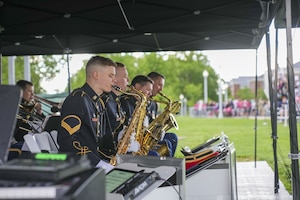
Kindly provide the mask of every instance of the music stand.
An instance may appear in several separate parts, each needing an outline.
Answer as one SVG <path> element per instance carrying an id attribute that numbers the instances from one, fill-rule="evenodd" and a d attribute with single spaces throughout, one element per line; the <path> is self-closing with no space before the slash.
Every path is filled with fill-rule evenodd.
<path id="1" fill-rule="evenodd" d="M 19 106 L 21 99 L 22 92 L 19 86 L 7 85 L 0 85 L 0 111 L 1 109 L 0 116 L 0 127 L 1 129 L 0 133 L 1 137 L 0 142 L 0 164 L 2 164 L 6 162 L 8 157 L 9 150 L 11 143 L 11 141 L 13 136 L 16 123 L 16 117 L 19 110 Z"/>

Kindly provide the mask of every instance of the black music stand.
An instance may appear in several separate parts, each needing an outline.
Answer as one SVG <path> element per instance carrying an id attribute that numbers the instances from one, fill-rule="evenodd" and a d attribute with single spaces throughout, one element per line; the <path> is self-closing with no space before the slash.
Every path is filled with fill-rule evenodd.
<path id="1" fill-rule="evenodd" d="M 9 149 L 11 144 L 11 141 L 13 136 L 16 123 L 16 117 L 19 110 L 19 106 L 21 99 L 22 92 L 19 86 L 5 85 L 0 85 L 0 131 L 0 164 L 2 164 L 6 162 L 8 158 Z"/>

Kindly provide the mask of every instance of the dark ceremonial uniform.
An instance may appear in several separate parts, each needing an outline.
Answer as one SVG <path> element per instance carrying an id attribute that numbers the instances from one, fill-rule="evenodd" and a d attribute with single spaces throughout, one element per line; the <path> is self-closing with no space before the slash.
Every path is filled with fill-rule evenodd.
<path id="1" fill-rule="evenodd" d="M 19 111 L 18 114 L 20 118 L 22 119 L 18 118 L 17 119 L 14 132 L 14 141 L 12 141 L 10 148 L 15 150 L 17 151 L 9 151 L 8 160 L 11 160 L 19 157 L 19 156 L 22 152 L 22 150 L 21 150 L 24 143 L 24 135 L 28 134 L 29 130 L 30 130 L 31 132 L 32 128 L 29 123 L 24 120 L 32 120 L 31 113 L 30 115 L 29 111 L 21 107 L 19 107 Z M 21 101 L 21 105 L 27 104 L 26 103 L 26 102 L 23 98 Z"/>
<path id="2" fill-rule="evenodd" d="M 157 146 L 151 152 L 150 150 L 149 155 L 156 155 L 156 148 L 159 148 L 159 144 L 160 145 L 166 144 L 168 147 L 169 153 L 171 157 L 174 156 L 176 149 L 178 141 L 178 138 L 176 134 L 175 133 L 167 132 L 166 132 L 162 140 L 163 141 L 159 141 Z M 147 107 L 147 115 L 149 120 L 149 124 L 155 119 L 158 114 L 158 106 L 156 102 L 154 101 L 150 101 Z"/>
<path id="3" fill-rule="evenodd" d="M 41 128 L 43 120 L 45 119 L 45 115 L 42 113 L 43 114 L 36 113 L 34 109 L 34 105 L 30 104 L 26 101 L 23 98 L 21 101 L 18 114 L 19 116 L 17 119 L 14 132 L 14 139 L 11 144 L 10 148 L 18 151 L 18 153 L 15 152 L 17 151 L 10 151 L 8 156 L 8 160 L 10 160 L 18 157 L 22 152 L 22 147 L 24 143 L 24 136 L 30 132 L 36 133 L 41 132 Z M 35 125 L 32 125 L 34 121 Z"/>
<path id="4" fill-rule="evenodd" d="M 118 134 L 123 128 L 125 118 L 124 113 L 122 110 L 121 105 L 119 100 L 119 96 L 112 92 L 105 94 L 101 97 L 105 103 L 108 119 L 106 125 L 106 129 L 107 135 L 111 135 L 111 140 L 113 140 L 114 147 L 111 147 L 108 152 L 104 149 L 103 148 L 104 153 L 110 156 L 115 154 L 117 149 L 118 138 Z M 107 144 L 100 144 L 100 146 L 104 146 Z"/>
<path id="5" fill-rule="evenodd" d="M 158 110 L 158 106 L 156 102 L 152 101 L 151 100 L 147 106 L 147 115 L 149 119 L 149 123 L 150 123 L 156 118 Z"/>
<path id="6" fill-rule="evenodd" d="M 119 99 L 121 106 L 122 109 L 125 115 L 125 124 L 128 125 L 129 121 L 133 114 L 137 103 L 137 100 L 135 96 L 131 95 L 122 94 Z"/>
<path id="7" fill-rule="evenodd" d="M 108 93 L 106 100 L 105 101 L 105 102 L 107 109 L 109 121 L 110 121 L 109 128 L 112 130 L 113 134 L 117 134 L 118 132 L 122 130 L 124 121 L 125 119 L 125 114 L 123 110 L 122 109 L 119 96 L 112 92 Z"/>
<path id="8" fill-rule="evenodd" d="M 96 165 L 101 160 L 110 160 L 100 153 L 99 149 L 103 151 L 114 146 L 112 136 L 107 133 L 105 129 L 107 121 L 104 102 L 92 89 L 88 84 L 84 84 L 81 88 L 75 90 L 65 99 L 61 111 L 61 125 L 58 131 L 58 143 L 60 148 L 59 152 L 72 152 L 78 155 L 87 155 L 90 160 L 92 165 Z"/>

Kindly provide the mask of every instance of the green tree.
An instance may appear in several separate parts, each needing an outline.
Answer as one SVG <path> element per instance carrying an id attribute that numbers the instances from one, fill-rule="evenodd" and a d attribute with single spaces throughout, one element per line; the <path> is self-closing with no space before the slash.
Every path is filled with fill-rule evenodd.
<path id="1" fill-rule="evenodd" d="M 41 81 L 46 80 L 52 80 L 55 76 L 56 74 L 60 72 L 60 65 L 66 61 L 66 59 L 62 56 L 55 56 L 45 55 L 43 56 L 30 56 L 30 64 L 31 82 L 33 82 L 35 90 L 35 93 L 43 93 L 47 92 L 40 86 Z M 19 79 L 24 79 L 24 57 L 22 56 L 18 56 L 15 60 L 15 77 L 16 81 L 21 80 Z M 8 57 L 3 57 L 2 62 L 3 67 L 2 70 L 2 83 L 4 84 L 8 84 Z"/>
<path id="2" fill-rule="evenodd" d="M 264 90 L 261 88 L 259 88 L 257 92 L 258 99 L 268 100 L 267 96 L 265 94 Z"/>
<path id="3" fill-rule="evenodd" d="M 139 74 L 147 75 L 150 71 L 156 71 L 162 74 L 166 77 L 165 87 L 163 93 L 172 100 L 178 100 L 181 93 L 187 98 L 187 103 L 190 107 L 197 101 L 204 98 L 203 89 L 203 85 L 204 79 L 202 74 L 205 69 L 209 72 L 208 81 L 208 97 L 213 100 L 217 100 L 216 88 L 217 90 L 217 85 L 216 81 L 218 77 L 214 70 L 210 66 L 206 56 L 205 56 L 199 52 L 159 52 L 153 53 L 131 53 L 109 54 L 101 54 L 101 56 L 108 57 L 117 62 L 124 63 L 127 67 L 130 80 L 135 76 Z M 85 70 L 83 66 L 71 79 L 72 88 L 81 87 L 85 80 Z"/>
<path id="4" fill-rule="evenodd" d="M 241 99 L 243 99 L 250 100 L 255 98 L 255 94 L 249 89 L 251 88 L 246 87 L 241 89 L 237 92 L 237 97 Z"/>

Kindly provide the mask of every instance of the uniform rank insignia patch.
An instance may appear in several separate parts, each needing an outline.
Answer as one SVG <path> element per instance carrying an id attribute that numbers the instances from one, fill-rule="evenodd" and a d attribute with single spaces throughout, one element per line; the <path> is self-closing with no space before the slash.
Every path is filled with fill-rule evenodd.
<path id="1" fill-rule="evenodd" d="M 71 135 L 73 134 L 80 129 L 81 125 L 81 121 L 79 117 L 75 115 L 69 115 L 64 118 L 63 119 L 61 122 L 61 126 Z"/>

